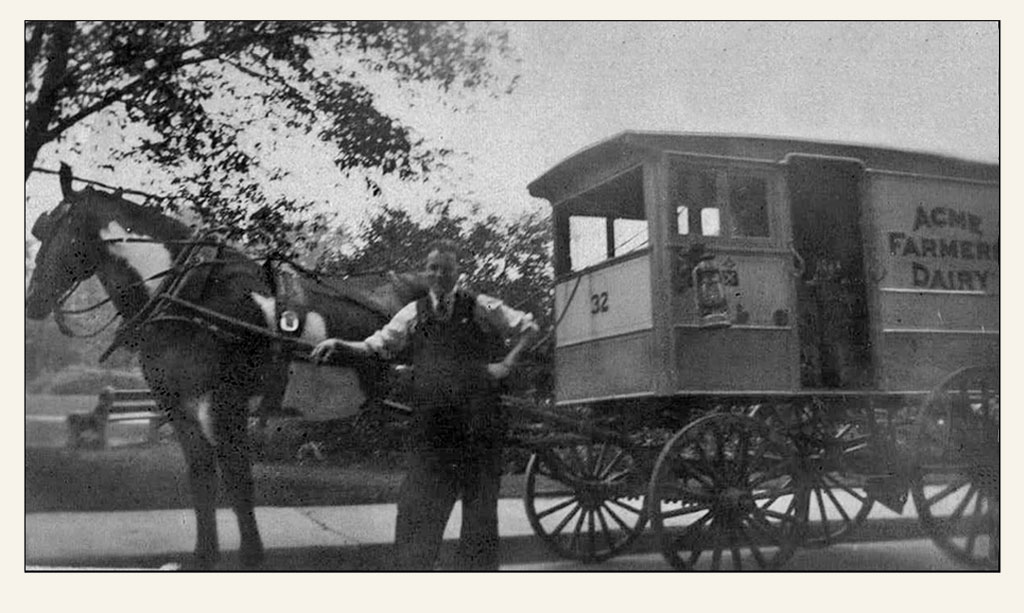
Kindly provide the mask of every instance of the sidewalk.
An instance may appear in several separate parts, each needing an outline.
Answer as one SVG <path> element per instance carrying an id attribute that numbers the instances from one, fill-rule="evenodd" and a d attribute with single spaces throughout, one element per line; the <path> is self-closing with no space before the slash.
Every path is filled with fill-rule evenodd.
<path id="1" fill-rule="evenodd" d="M 194 544 L 195 522 L 191 509 L 174 510 L 79 513 L 35 513 L 26 515 L 26 564 L 29 569 L 173 569 L 187 561 Z M 395 509 L 394 504 L 326 507 L 259 507 L 256 512 L 268 558 L 261 570 L 300 571 L 387 570 L 391 565 Z M 499 500 L 502 565 L 524 564 L 556 558 L 532 532 L 520 499 Z M 852 537 L 857 541 L 923 538 L 910 501 L 902 516 L 876 505 L 865 525 Z M 236 559 L 239 537 L 233 513 L 227 508 L 216 512 L 223 560 L 217 570 L 241 570 Z M 457 504 L 448 524 L 441 558 L 442 566 L 453 557 L 461 518 L 461 507 Z M 658 547 L 649 528 L 630 551 L 634 552 L 655 552 Z"/>

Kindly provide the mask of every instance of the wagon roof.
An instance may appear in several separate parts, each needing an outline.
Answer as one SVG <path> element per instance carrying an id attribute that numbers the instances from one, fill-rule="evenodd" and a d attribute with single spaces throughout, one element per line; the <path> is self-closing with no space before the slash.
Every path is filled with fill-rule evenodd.
<path id="1" fill-rule="evenodd" d="M 553 188 L 585 170 L 614 165 L 621 160 L 639 154 L 660 151 L 755 159 L 781 163 L 789 153 L 857 159 L 868 169 L 929 175 L 948 176 L 999 182 L 999 164 L 961 158 L 933 153 L 869 145 L 808 140 L 795 138 L 724 134 L 663 132 L 624 131 L 570 155 L 527 186 L 532 196 L 549 198 Z"/>

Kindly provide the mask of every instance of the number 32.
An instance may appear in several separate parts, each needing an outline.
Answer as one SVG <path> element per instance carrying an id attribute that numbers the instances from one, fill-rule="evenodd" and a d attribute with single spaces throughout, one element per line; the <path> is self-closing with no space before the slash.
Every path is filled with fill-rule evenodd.
<path id="1" fill-rule="evenodd" d="M 608 303 L 608 292 L 601 292 L 601 293 L 591 295 L 591 314 L 596 314 L 609 311 Z"/>

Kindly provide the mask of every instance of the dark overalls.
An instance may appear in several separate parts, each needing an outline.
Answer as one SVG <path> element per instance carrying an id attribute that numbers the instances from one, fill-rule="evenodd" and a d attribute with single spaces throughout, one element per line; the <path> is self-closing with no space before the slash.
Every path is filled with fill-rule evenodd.
<path id="1" fill-rule="evenodd" d="M 474 320 L 475 296 L 459 291 L 455 297 L 451 317 L 443 320 L 434 311 L 429 296 L 417 303 L 417 323 L 411 335 L 416 409 L 413 420 L 413 448 L 406 477 L 401 487 L 396 526 L 397 565 L 405 570 L 431 570 L 435 564 L 447 522 L 455 500 L 461 497 L 463 514 L 457 563 L 459 569 L 496 570 L 498 566 L 497 498 L 500 483 L 503 424 L 500 413 L 498 384 L 486 373 L 486 365 L 493 359 L 498 339 L 484 331 Z"/>

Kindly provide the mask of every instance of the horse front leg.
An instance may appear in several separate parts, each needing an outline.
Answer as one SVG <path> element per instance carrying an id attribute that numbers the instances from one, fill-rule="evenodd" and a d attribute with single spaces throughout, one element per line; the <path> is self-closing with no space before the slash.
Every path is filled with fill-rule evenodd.
<path id="1" fill-rule="evenodd" d="M 254 514 L 254 488 L 247 427 L 248 418 L 247 407 L 243 393 L 225 386 L 216 396 L 215 412 L 216 450 L 225 489 L 228 494 L 238 522 L 240 537 L 240 548 L 239 553 L 241 564 L 247 568 L 256 568 L 264 561 L 264 550 Z"/>
<path id="2" fill-rule="evenodd" d="M 186 409 L 174 412 L 172 421 L 188 467 L 189 481 L 195 513 L 197 529 L 194 555 L 196 565 L 202 569 L 212 569 L 219 559 L 218 540 L 215 510 L 217 491 L 217 479 L 215 445 L 192 410 Z"/>

